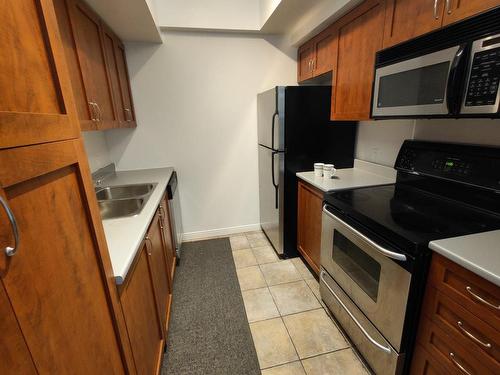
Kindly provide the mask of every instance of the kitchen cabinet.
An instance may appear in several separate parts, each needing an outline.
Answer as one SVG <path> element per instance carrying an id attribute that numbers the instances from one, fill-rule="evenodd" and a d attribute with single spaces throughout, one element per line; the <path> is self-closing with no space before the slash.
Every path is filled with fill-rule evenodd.
<path id="1" fill-rule="evenodd" d="M 412 362 L 412 374 L 429 374 L 431 368 L 436 368 L 441 373 L 467 373 L 496 374 L 500 373 L 500 318 L 498 312 L 500 304 L 500 288 L 485 280 L 455 263 L 437 254 L 433 254 L 430 271 L 426 288 L 416 347 Z"/>
<path id="2" fill-rule="evenodd" d="M 12 326 L 10 331 L 2 331 L 1 346 L 17 343 L 14 361 L 31 367 L 24 357 L 27 349 L 38 373 L 75 373 L 86 374 L 99 373 L 122 374 L 128 372 L 124 357 L 128 341 L 114 280 L 96 200 L 81 139 L 12 148 L 0 151 L 0 194 L 6 205 L 0 208 L 0 239 L 2 251 L 0 255 L 0 289 L 4 289 L 20 330 Z M 18 252 L 9 256 L 5 250 L 8 245 Z M 24 345 L 20 340 L 18 330 L 22 331 Z M 8 369 L 5 373 L 15 373 L 14 369 Z M 16 223 L 9 217 L 6 212 L 10 212 Z"/>
<path id="3" fill-rule="evenodd" d="M 120 298 L 126 322 L 137 371 L 138 374 L 145 375 L 158 374 L 161 362 L 164 344 L 164 338 L 155 291 L 154 271 L 150 259 L 152 256 L 152 251 L 144 241 L 121 289 Z"/>
<path id="4" fill-rule="evenodd" d="M 54 0 L 58 23 L 64 45 L 64 50 L 70 73 L 70 79 L 76 103 L 79 122 L 82 130 L 102 130 L 121 127 L 136 127 L 130 92 L 129 81 L 122 43 L 118 38 L 87 5 L 78 0 Z"/>
<path id="5" fill-rule="evenodd" d="M 298 206 L 297 229 L 297 244 L 298 250 L 313 270 L 319 275 L 320 263 L 321 237 L 322 221 L 322 211 L 323 193 L 317 189 L 299 180 L 298 185 Z"/>
<path id="6" fill-rule="evenodd" d="M 167 267 L 169 274 L 169 279 L 170 285 L 173 285 L 173 280 L 175 272 L 176 264 L 176 255 L 174 241 L 173 239 L 175 235 L 172 224 L 170 220 L 170 208 L 167 199 L 167 195 L 165 194 L 162 199 L 159 207 L 161 216 L 163 233 L 165 241 L 165 247 L 167 262 Z"/>
<path id="7" fill-rule="evenodd" d="M 0 9 L 0 47 L 3 52 L 0 61 L 0 139 L 0 148 L 6 148 L 74 138 L 80 135 L 74 111 L 74 103 L 71 87 L 52 2 L 47 0 L 21 0 L 13 2 L 2 2 Z"/>
<path id="8" fill-rule="evenodd" d="M 385 17 L 384 40 L 384 48 L 397 44 L 474 15 L 494 7 L 500 5 L 499 0 L 485 0 L 485 1 L 473 0 L 387 0 Z"/>
<path id="9" fill-rule="evenodd" d="M 153 279 L 156 298 L 162 327 L 165 334 L 168 330 L 168 319 L 170 311 L 171 297 L 171 289 L 170 270 L 167 263 L 167 256 L 164 237 L 162 217 L 158 209 L 151 223 L 146 239 L 148 242 L 148 257 Z"/>
<path id="10" fill-rule="evenodd" d="M 428 0 L 387 0 L 386 5 L 383 47 L 386 48 L 442 27 L 445 0 L 440 1 Z"/>
<path id="11" fill-rule="evenodd" d="M 333 27 L 329 27 L 317 35 L 311 40 L 299 48 L 298 53 L 298 69 L 297 78 L 298 82 L 301 82 L 311 78 L 319 76 L 332 70 L 337 57 L 336 55 L 337 49 L 337 30 Z"/>
<path id="12" fill-rule="evenodd" d="M 443 20 L 443 25 L 447 25 L 461 20 L 477 14 L 490 9 L 497 6 L 500 6 L 500 2 L 497 0 L 445 0 L 446 2 L 444 15 Z"/>
<path id="13" fill-rule="evenodd" d="M 370 116 L 371 99 L 375 57 L 376 52 L 382 48 L 382 39 L 384 24 L 384 15 L 385 5 L 383 0 L 368 0 L 337 21 L 339 35 L 338 40 L 338 48 L 337 69 L 333 76 L 332 91 L 331 120 L 368 120 Z"/>

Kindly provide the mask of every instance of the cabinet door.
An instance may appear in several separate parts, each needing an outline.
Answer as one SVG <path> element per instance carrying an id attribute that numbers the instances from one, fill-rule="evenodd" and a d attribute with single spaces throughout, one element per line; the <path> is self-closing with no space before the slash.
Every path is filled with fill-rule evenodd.
<path id="1" fill-rule="evenodd" d="M 312 67 L 314 52 L 314 45 L 310 42 L 305 45 L 299 48 L 298 53 L 298 68 L 297 79 L 299 83 L 312 77 L 313 73 L 313 65 Z"/>
<path id="2" fill-rule="evenodd" d="M 159 213 L 157 213 L 154 218 L 151 224 L 146 238 L 148 241 L 148 258 L 152 274 L 158 304 L 158 308 L 162 325 L 162 329 L 167 333 L 168 323 L 167 315 L 169 315 L 170 299 L 170 294 L 169 271 L 167 267 L 167 264 L 165 248 L 163 237 L 163 228 Z"/>
<path id="3" fill-rule="evenodd" d="M 53 0 L 65 55 L 68 67 L 72 90 L 77 110 L 78 118 L 81 130 L 97 130 L 97 124 L 95 120 L 96 113 L 94 108 L 88 102 L 84 86 L 83 77 L 78 58 L 77 48 L 75 42 L 74 35 L 71 26 L 68 4 L 67 0 Z"/>
<path id="4" fill-rule="evenodd" d="M 121 91 L 121 97 L 123 105 L 124 115 L 124 123 L 121 123 L 121 127 L 136 127 L 135 111 L 134 110 L 131 92 L 130 83 L 126 60 L 125 49 L 124 45 L 118 40 L 115 40 L 115 53 L 117 65 L 119 76 L 120 87 Z"/>
<path id="5" fill-rule="evenodd" d="M 447 25 L 477 14 L 490 9 L 497 6 L 500 6 L 500 0 L 447 0 L 444 14 L 443 25 Z"/>
<path id="6" fill-rule="evenodd" d="M 440 1 L 430 0 L 387 0 L 386 4 L 384 34 L 383 46 L 386 48 L 434 30 L 440 28 L 442 24 L 444 7 L 445 0 Z"/>
<path id="7" fill-rule="evenodd" d="M 48 0 L 18 0 L 14 1 L 2 1 L 0 7 L 0 49 L 3 53 L 0 62 L 0 148 L 5 148 L 73 138 L 79 137 L 79 131 L 69 77 L 52 1 Z"/>
<path id="8" fill-rule="evenodd" d="M 331 120 L 366 120 L 370 118 L 371 97 L 374 72 L 375 54 L 382 46 L 382 37 L 384 25 L 384 2 L 379 0 L 368 0 L 338 21 L 339 25 L 339 37 L 337 73 L 333 81 L 331 115 Z"/>
<path id="9" fill-rule="evenodd" d="M 127 370 L 122 356 L 127 349 L 122 348 L 121 342 L 126 343 L 126 334 L 111 266 L 88 167 L 81 140 L 74 140 L 0 150 L 0 193 L 17 222 L 19 242 L 15 238 L 14 231 L 6 214 L 7 210 L 0 207 L 0 276 L 38 373 L 45 374 L 124 374 Z M 9 257 L 4 250 L 6 246 L 15 247 L 18 252 Z M 0 340 L 7 339 L 2 335 Z"/>
<path id="10" fill-rule="evenodd" d="M 27 374 L 37 374 L 36 370 L 19 326 L 4 289 L 3 285 L 0 280 L 0 331 L 3 335 L 0 339 L 0 353 L 2 353 L 0 364 L 0 374 L 8 375 Z"/>
<path id="11" fill-rule="evenodd" d="M 298 221 L 297 225 L 298 229 L 298 249 L 310 266 L 314 269 L 317 274 L 319 273 L 321 240 L 322 216 L 322 206 L 323 196 L 321 192 L 299 181 L 298 186 Z"/>
<path id="12" fill-rule="evenodd" d="M 123 287 L 120 298 L 126 322 L 136 367 L 138 375 L 148 375 L 157 374 L 163 351 L 163 336 L 156 302 L 152 270 L 149 265 L 148 258 L 149 257 L 147 248 L 144 243 L 136 257 L 136 261 L 133 267 L 129 272 L 127 276 L 126 283 Z"/>
<path id="13" fill-rule="evenodd" d="M 337 58 L 338 38 L 337 30 L 331 27 L 321 33 L 314 39 L 315 53 L 313 65 L 314 70 L 313 72 L 314 76 L 318 76 L 325 73 L 332 71 L 334 64 Z"/>
<path id="14" fill-rule="evenodd" d="M 173 278 L 175 273 L 176 263 L 176 256 L 174 240 L 173 239 L 176 234 L 173 229 L 170 219 L 170 208 L 168 204 L 167 196 L 165 194 L 160 204 L 162 224 L 165 243 L 165 249 L 166 253 L 167 265 L 169 272 L 169 280 L 171 285 L 173 286 Z"/>
<path id="15" fill-rule="evenodd" d="M 84 83 L 86 95 L 89 106 L 94 111 L 94 116 L 97 120 L 97 129 L 106 129 L 117 125 L 117 121 L 113 101 L 111 81 L 108 74 L 100 21 L 98 17 L 87 6 L 80 2 L 75 0 L 67 0 L 69 4 L 72 27 L 75 38 L 79 61 Z"/>

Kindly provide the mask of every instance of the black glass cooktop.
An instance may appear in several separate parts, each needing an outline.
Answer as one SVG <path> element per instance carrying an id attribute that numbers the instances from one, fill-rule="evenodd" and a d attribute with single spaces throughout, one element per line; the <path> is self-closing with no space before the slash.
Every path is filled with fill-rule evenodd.
<path id="1" fill-rule="evenodd" d="M 390 241 L 398 243 L 410 242 L 416 245 L 427 245 L 429 241 L 492 230 L 500 228 L 500 216 L 447 198 L 442 196 L 429 193 L 401 184 L 347 190 L 325 194 L 325 199 L 327 203 L 362 224 L 370 230 L 381 235 Z"/>

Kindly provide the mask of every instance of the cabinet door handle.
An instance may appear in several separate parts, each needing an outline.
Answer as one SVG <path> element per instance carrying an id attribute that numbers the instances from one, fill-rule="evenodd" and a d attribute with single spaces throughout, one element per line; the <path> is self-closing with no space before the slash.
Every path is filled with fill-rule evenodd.
<path id="1" fill-rule="evenodd" d="M 152 245 L 153 247 L 152 241 L 149 236 L 146 236 L 145 239 L 146 241 L 150 241 L 149 242 L 152 248 Z M 146 250 L 148 255 L 151 256 L 152 254 L 152 253 L 146 244 Z"/>
<path id="2" fill-rule="evenodd" d="M 451 6 L 451 0 L 446 0 L 446 10 L 447 14 L 451 14 L 452 13 Z"/>
<path id="3" fill-rule="evenodd" d="M 500 310 L 500 305 L 494 305 L 494 304 L 489 302 L 485 299 L 472 291 L 472 289 L 470 286 L 466 286 L 466 288 L 467 292 L 471 295 L 477 300 L 482 303 L 488 306 L 497 310 Z"/>
<path id="4" fill-rule="evenodd" d="M 124 109 L 125 113 L 126 121 L 128 122 L 132 121 L 132 119 L 131 110 L 128 108 L 126 108 Z"/>
<path id="5" fill-rule="evenodd" d="M 90 111 L 91 116 L 91 120 L 93 121 L 97 121 L 96 119 L 95 104 L 94 102 L 89 101 L 88 103 Z"/>
<path id="6" fill-rule="evenodd" d="M 12 230 L 14 237 L 14 245 L 13 247 L 9 246 L 6 246 L 4 250 L 6 255 L 10 257 L 16 254 L 19 247 L 20 238 L 17 223 L 15 217 L 13 213 L 8 205 L 0 195 L 0 203 L 3 207 L 6 213 L 11 225 Z"/>
<path id="7" fill-rule="evenodd" d="M 457 321 L 457 324 L 460 330 L 468 337 L 477 343 L 481 345 L 486 348 L 490 349 L 493 346 L 489 343 L 486 343 L 476 337 L 471 333 L 468 331 L 463 327 L 463 323 L 461 321 Z"/>
<path id="8" fill-rule="evenodd" d="M 434 19 L 438 20 L 437 19 L 439 18 L 437 9 L 438 3 L 439 0 L 434 0 L 434 4 L 433 13 Z"/>
<path id="9" fill-rule="evenodd" d="M 456 357 L 454 353 L 452 352 L 450 352 L 449 355 L 451 360 L 459 370 L 461 370 L 464 374 L 469 375 L 473 375 L 468 371 L 466 370 L 464 366 L 457 361 L 455 357 Z"/>
<path id="10" fill-rule="evenodd" d="M 102 121 L 102 114 L 99 106 L 98 103 L 95 103 L 97 109 L 97 113 L 98 121 Z"/>

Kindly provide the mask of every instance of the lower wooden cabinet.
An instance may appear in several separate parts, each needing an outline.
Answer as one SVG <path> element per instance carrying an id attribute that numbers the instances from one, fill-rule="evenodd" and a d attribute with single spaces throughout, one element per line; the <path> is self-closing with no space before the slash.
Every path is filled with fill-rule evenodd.
<path id="1" fill-rule="evenodd" d="M 156 296 L 154 276 L 154 271 L 151 262 L 148 258 L 151 257 L 151 251 L 146 243 L 143 243 L 134 263 L 127 276 L 125 283 L 121 288 L 120 298 L 129 336 L 136 368 L 138 374 L 149 375 L 158 373 L 162 358 L 164 343 L 164 336 Z"/>
<path id="2" fill-rule="evenodd" d="M 500 352 L 498 348 L 500 341 L 500 330 L 498 308 L 500 304 L 500 288 L 485 280 L 455 263 L 439 255 L 434 254 L 426 289 L 417 339 L 417 345 L 413 356 L 411 374 L 455 373 L 460 374 L 500 374 Z"/>
<path id="3" fill-rule="evenodd" d="M 171 252 L 172 248 L 169 244 L 172 239 L 164 234 L 170 233 L 170 225 L 165 220 L 165 202 L 162 200 L 151 222 L 148 230 L 140 249 L 136 255 L 133 265 L 126 276 L 124 284 L 119 286 L 121 302 L 128 330 L 136 367 L 138 374 L 158 374 L 162 358 L 163 349 L 168 332 L 168 328 L 172 298 L 173 274 L 172 267 L 175 267 L 175 261 Z"/>
<path id="4" fill-rule="evenodd" d="M 134 373 L 126 364 L 128 338 L 117 291 L 112 275 L 112 270 L 82 141 L 79 139 L 0 150 L 0 193 L 3 203 L 0 207 L 0 312 L 0 374 L 117 374 Z M 7 246 L 15 248 L 17 253 L 8 256 L 4 250 Z M 18 241 L 15 234 L 12 217 L 17 224 Z"/>
<path id="5" fill-rule="evenodd" d="M 298 206 L 297 229 L 297 244 L 298 250 L 314 271 L 319 275 L 320 263 L 321 235 L 322 221 L 322 211 L 323 193 L 319 190 L 299 180 L 298 185 Z"/>

